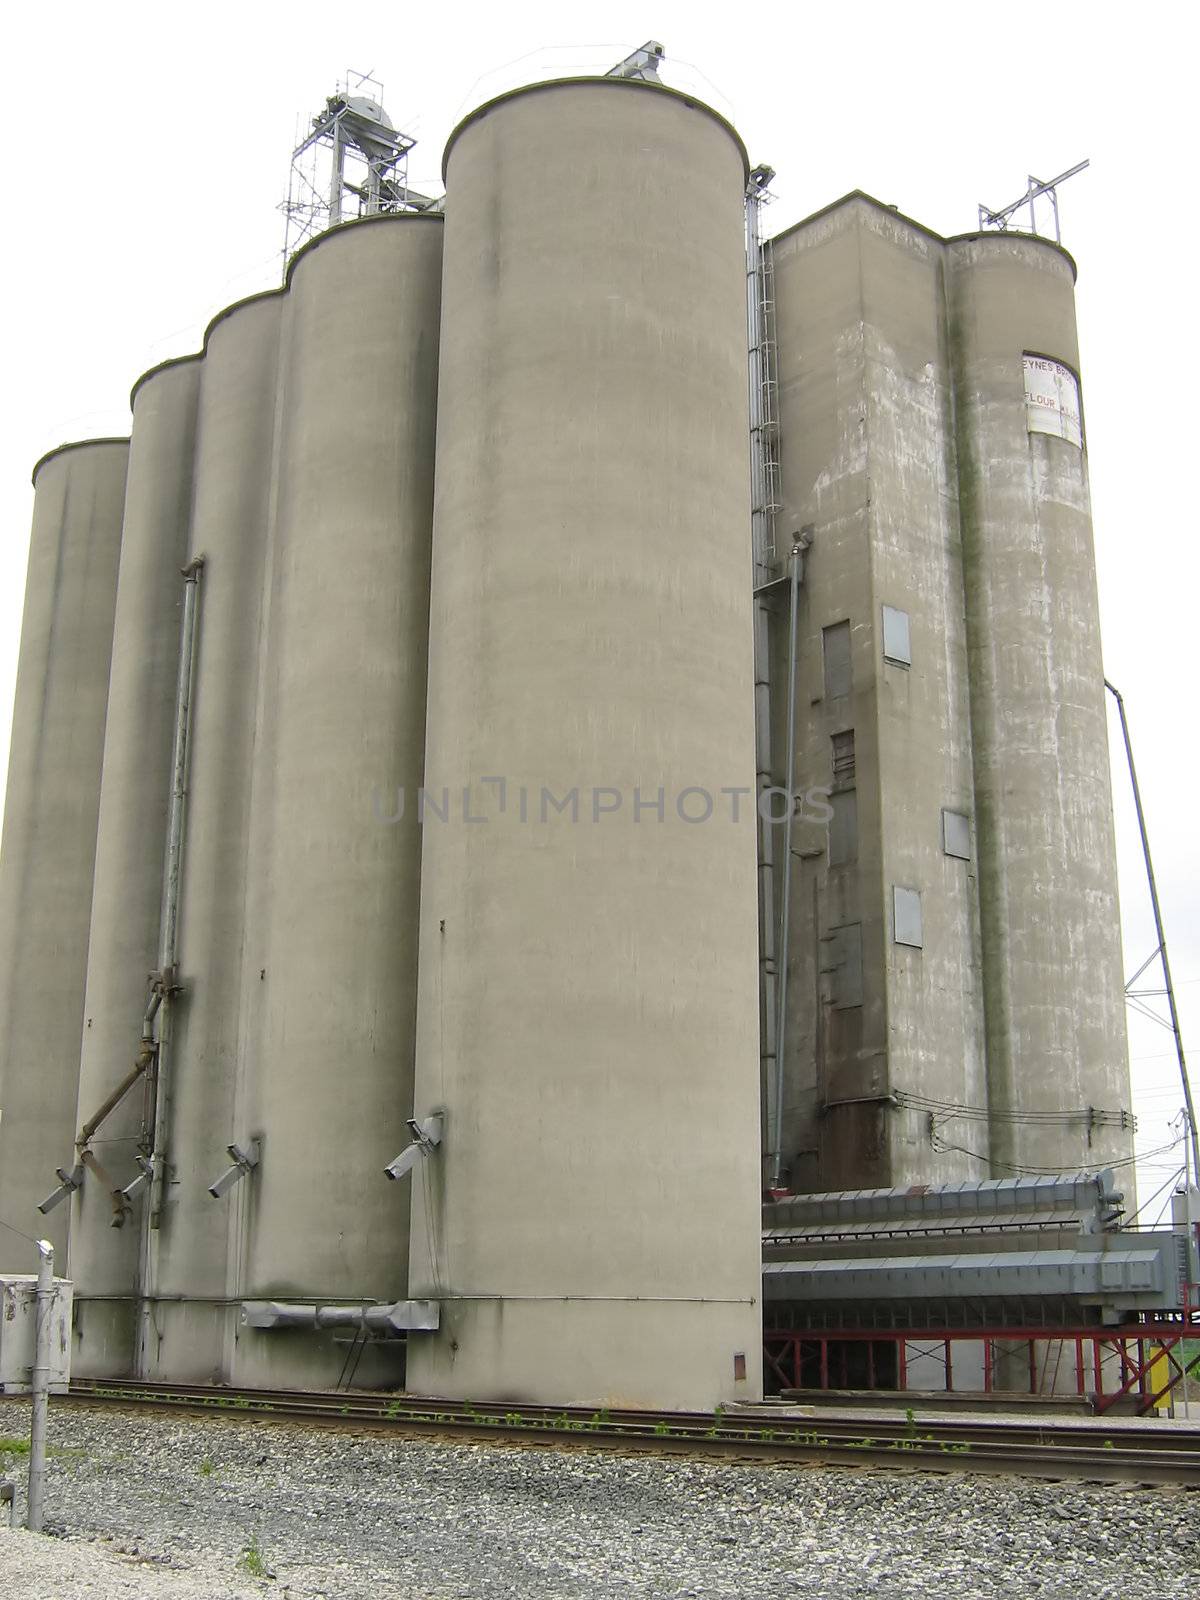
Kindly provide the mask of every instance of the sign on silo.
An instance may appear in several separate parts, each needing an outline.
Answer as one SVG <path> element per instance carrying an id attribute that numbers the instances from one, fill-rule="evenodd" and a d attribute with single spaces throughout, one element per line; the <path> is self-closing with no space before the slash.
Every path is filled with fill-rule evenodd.
<path id="1" fill-rule="evenodd" d="M 1026 354 L 1023 359 L 1028 431 L 1044 433 L 1067 440 L 1077 446 L 1082 447 L 1081 411 L 1078 379 L 1073 371 L 1062 363 L 1047 358 Z"/>
<path id="2" fill-rule="evenodd" d="M 35 1354 L 37 1276 L 33 1274 L 8 1274 L 0 1278 L 0 1395 L 30 1394 Z M 50 1320 L 49 1389 L 51 1393 L 66 1393 L 69 1384 L 70 1372 L 73 1285 L 70 1280 L 55 1279 L 49 1310 Z"/>

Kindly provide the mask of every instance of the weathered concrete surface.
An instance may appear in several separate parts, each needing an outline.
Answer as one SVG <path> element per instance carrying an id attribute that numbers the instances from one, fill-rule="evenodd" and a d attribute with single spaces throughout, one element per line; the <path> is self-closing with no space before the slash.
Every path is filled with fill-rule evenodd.
<path id="1" fill-rule="evenodd" d="M 977 898 L 973 864 L 942 852 L 941 808 L 971 812 L 971 756 L 961 564 L 941 241 L 867 198 L 853 198 L 775 241 L 783 500 L 777 547 L 783 557 L 797 529 L 812 528 L 802 601 L 797 673 L 798 725 L 796 788 L 835 787 L 834 804 L 855 806 L 858 838 L 848 860 L 824 821 L 797 827 L 792 883 L 785 1143 L 789 1180 L 800 1189 L 826 1189 L 986 1176 L 977 1160 L 932 1146 L 927 1113 L 892 1108 L 884 1098 L 898 1089 L 981 1107 L 985 1096 Z M 850 692 L 830 696 L 823 677 L 823 629 L 849 621 L 852 643 Z M 892 936 L 892 887 L 916 887 L 922 895 L 924 947 L 901 947 Z M 787 682 L 786 625 L 782 615 L 775 633 L 773 709 L 782 783 Z M 884 658 L 881 619 L 885 604 L 909 614 L 912 664 L 895 665 Z M 851 1004 L 849 957 L 841 929 L 862 930 L 862 1003 Z M 855 772 L 838 782 L 832 769 L 833 738 L 853 733 Z"/>
<path id="2" fill-rule="evenodd" d="M 1130 1105 L 1119 914 L 1100 637 L 1085 451 L 1067 440 L 1028 431 L 1022 365 L 1026 351 L 1078 367 L 1071 261 L 1046 241 L 984 235 L 950 243 L 948 257 L 956 386 L 983 923 L 992 1158 L 999 1176 L 1012 1164 L 1063 1170 L 1125 1160 L 1132 1154 L 1132 1132 L 1117 1125 L 1093 1126 L 1088 1107 L 1115 1115 Z M 1009 1121 L 1013 1112 L 1052 1116 L 1041 1125 Z"/>
<path id="3" fill-rule="evenodd" d="M 855 771 L 833 803 L 857 806 L 855 858 L 830 860 L 835 831 L 803 826 L 793 873 L 786 1139 L 791 1181 L 802 1189 L 947 1180 L 1030 1166 L 1061 1170 L 1127 1159 L 1132 1138 L 1118 1122 L 1129 1096 L 1107 746 L 1085 455 L 1071 442 L 1027 431 L 1022 353 L 1041 354 L 1077 367 L 1071 261 L 1054 245 L 1008 237 L 945 241 L 863 196 L 852 196 L 775 241 L 784 508 L 777 543 L 783 556 L 796 529 L 812 527 L 800 622 L 798 789 L 832 781 L 832 737 L 854 730 Z M 853 681 L 831 700 L 823 678 L 822 629 L 850 621 Z M 921 892 L 922 948 L 894 939 L 892 893 L 897 885 Z M 912 664 L 887 661 L 880 632 L 884 605 L 909 614 Z M 862 931 L 862 1004 L 845 1000 L 846 929 Z M 776 628 L 775 748 L 783 750 L 787 630 Z M 970 860 L 944 850 L 942 810 L 970 819 Z M 897 1091 L 942 1105 L 892 1107 L 882 1098 Z"/>
<path id="4" fill-rule="evenodd" d="M 357 223 L 322 237 L 296 260 L 285 301 L 277 472 L 253 794 L 250 899 L 245 939 L 242 1049 L 247 1077 L 229 1136 L 262 1138 L 262 1166 L 234 1191 L 246 1257 L 230 1288 L 250 1296 L 393 1300 L 405 1296 L 410 1183 L 388 1183 L 382 1169 L 409 1142 L 404 1120 L 411 1115 L 420 852 L 415 800 L 423 769 L 430 554 L 443 220 L 406 216 Z M 330 1337 L 245 1331 L 239 1338 L 232 1370 L 239 1382 L 335 1383 L 346 1351 Z M 360 1382 L 398 1380 L 398 1365 L 374 1367 L 371 1351 L 357 1373 Z M 404 817 L 394 820 L 401 791 L 408 799 Z"/>
<path id="5" fill-rule="evenodd" d="M 274 293 L 234 308 L 216 321 L 206 338 L 200 381 L 190 548 L 204 557 L 192 698 L 190 752 L 178 933 L 181 994 L 169 1007 L 162 1051 L 163 1082 L 168 1099 L 167 1184 L 161 1226 L 150 1234 L 149 1292 L 166 1298 L 153 1305 L 150 1335 L 140 1355 L 146 1377 L 201 1382 L 220 1375 L 224 1331 L 229 1201 L 214 1202 L 206 1188 L 228 1164 L 226 1146 L 238 1133 L 234 1121 L 251 771 L 260 649 L 260 612 L 271 493 L 282 294 Z"/>
<path id="6" fill-rule="evenodd" d="M 126 440 L 103 440 L 71 447 L 42 461 L 35 475 L 36 488 L 0 856 L 0 1217 L 32 1237 L 49 1237 L 64 1271 L 70 1206 L 64 1203 L 44 1218 L 35 1207 L 56 1185 L 55 1168 L 73 1166 L 77 1088 L 103 746 L 128 449 Z M 31 1245 L 0 1229 L 0 1270 L 32 1271 L 36 1261 Z"/>
<path id="7" fill-rule="evenodd" d="M 135 394 L 103 761 L 79 1085 L 78 1124 L 90 1119 L 129 1071 L 137 1058 L 150 972 L 157 967 L 183 587 L 180 572 L 188 557 L 194 436 L 200 367 L 193 358 L 164 366 L 144 378 Z M 72 1370 L 87 1377 L 131 1372 L 140 1238 L 139 1215 L 114 1229 L 110 1187 L 99 1175 L 91 1172 L 73 1202 L 70 1260 L 76 1295 L 76 1343 Z M 133 1154 L 142 1125 L 145 1098 L 141 1087 L 129 1095 L 96 1134 L 93 1150 L 115 1188 L 136 1176 Z"/>
<path id="8" fill-rule="evenodd" d="M 469 120 L 449 146 L 426 785 L 450 790 L 452 820 L 424 827 L 416 1111 L 447 1107 L 447 1139 L 414 1194 L 412 1293 L 443 1298 L 443 1332 L 411 1341 L 409 1387 L 434 1394 L 705 1407 L 760 1391 L 755 827 L 747 798 L 736 824 L 720 788 L 754 788 L 743 224 L 744 153 L 721 122 L 679 96 L 643 85 L 595 80 L 544 86 L 501 100 Z M 722 809 L 707 823 L 681 821 L 675 799 L 691 785 L 712 791 Z M 559 798 L 579 790 L 579 816 L 539 808 L 543 786 Z M 634 815 L 634 789 L 651 801 L 664 788 L 664 818 Z"/>

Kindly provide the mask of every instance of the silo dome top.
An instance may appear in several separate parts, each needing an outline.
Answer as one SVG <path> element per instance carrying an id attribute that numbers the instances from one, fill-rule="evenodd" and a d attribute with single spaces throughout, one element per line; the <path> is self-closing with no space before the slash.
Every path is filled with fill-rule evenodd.
<path id="1" fill-rule="evenodd" d="M 531 82 L 497 95 L 481 103 L 463 117 L 449 135 L 442 157 L 442 178 L 446 181 L 450 153 L 465 130 L 505 105 L 524 97 L 549 91 L 578 90 L 628 91 L 675 101 L 709 117 L 726 131 L 736 145 L 747 179 L 750 172 L 749 156 L 741 136 L 727 118 L 714 108 L 691 94 L 663 84 L 657 79 L 610 75 L 598 77 L 593 75 L 552 78 Z"/>

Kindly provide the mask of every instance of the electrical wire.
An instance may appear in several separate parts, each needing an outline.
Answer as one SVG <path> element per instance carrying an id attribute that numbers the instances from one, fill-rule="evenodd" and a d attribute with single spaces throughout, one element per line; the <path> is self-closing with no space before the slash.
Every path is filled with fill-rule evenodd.
<path id="1" fill-rule="evenodd" d="M 1168 1179 L 1146 1200 L 1141 1203 L 1133 1214 L 1124 1222 L 1123 1226 L 1129 1227 L 1136 1221 L 1137 1217 L 1158 1199 L 1168 1187 L 1177 1182 L 1183 1176 L 1185 1169 L 1183 1165 L 1176 1168 Z"/>
<path id="2" fill-rule="evenodd" d="M 1036 1177 L 1061 1175 L 1061 1168 L 1023 1166 L 994 1159 L 983 1153 L 945 1141 L 935 1130 L 932 1134 L 933 1148 L 940 1153 L 949 1152 L 963 1153 L 983 1163 L 1023 1176 Z M 1169 1144 L 1120 1160 L 1106 1161 L 1093 1167 L 1082 1167 L 1077 1170 L 1085 1173 L 1094 1173 L 1138 1164 L 1153 1156 L 1165 1153 L 1178 1147 L 1184 1140 L 1182 1134 Z"/>
<path id="3" fill-rule="evenodd" d="M 39 1240 L 0 1218 L 0 1226 L 38 1248 L 40 1242 Z"/>
<path id="4" fill-rule="evenodd" d="M 1026 1124 L 1065 1125 L 1082 1120 L 1093 1126 L 1128 1127 L 1135 1124 L 1130 1112 L 1085 1107 L 1055 1111 L 1028 1111 L 996 1109 L 951 1102 L 902 1090 L 895 1090 L 895 1099 L 900 1106 L 923 1111 L 950 1113 L 963 1120 L 996 1121 Z"/>

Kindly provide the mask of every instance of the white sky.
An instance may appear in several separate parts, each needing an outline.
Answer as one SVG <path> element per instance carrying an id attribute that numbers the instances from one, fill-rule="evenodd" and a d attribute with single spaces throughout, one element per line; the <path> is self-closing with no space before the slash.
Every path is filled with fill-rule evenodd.
<path id="1" fill-rule="evenodd" d="M 777 167 L 775 231 L 858 186 L 944 234 L 974 228 L 979 200 L 996 207 L 1018 197 L 1031 170 L 1046 178 L 1089 156 L 1093 167 L 1063 187 L 1064 242 L 1079 262 L 1078 304 L 1106 665 L 1129 705 L 1184 1025 L 1200 1094 L 1200 858 L 1196 849 L 1197 513 L 1189 492 L 1199 331 L 1190 247 L 1196 14 L 1192 7 L 942 3 L 730 6 L 529 3 L 384 7 L 214 2 L 200 7 L 67 1 L 53 7 L 25 5 L 7 21 L 8 243 L 0 263 L 7 357 L 0 412 L 0 759 L 5 770 L 32 498 L 28 473 L 37 457 L 64 440 L 129 431 L 128 389 L 149 364 L 194 349 L 209 317 L 229 301 L 277 281 L 288 161 L 298 118 L 312 117 L 347 68 L 376 73 L 392 120 L 419 139 L 409 181 L 437 192 L 443 140 L 465 110 L 520 81 L 607 66 L 652 36 L 667 46 L 666 82 L 698 92 L 735 121 L 753 157 Z M 1132 1017 L 1131 1050 L 1142 1149 L 1165 1144 L 1182 1098 L 1168 1031 Z M 1113 728 L 1127 972 L 1155 948 L 1136 831 Z M 1141 1168 L 1143 1199 L 1183 1158 L 1174 1152 Z"/>

